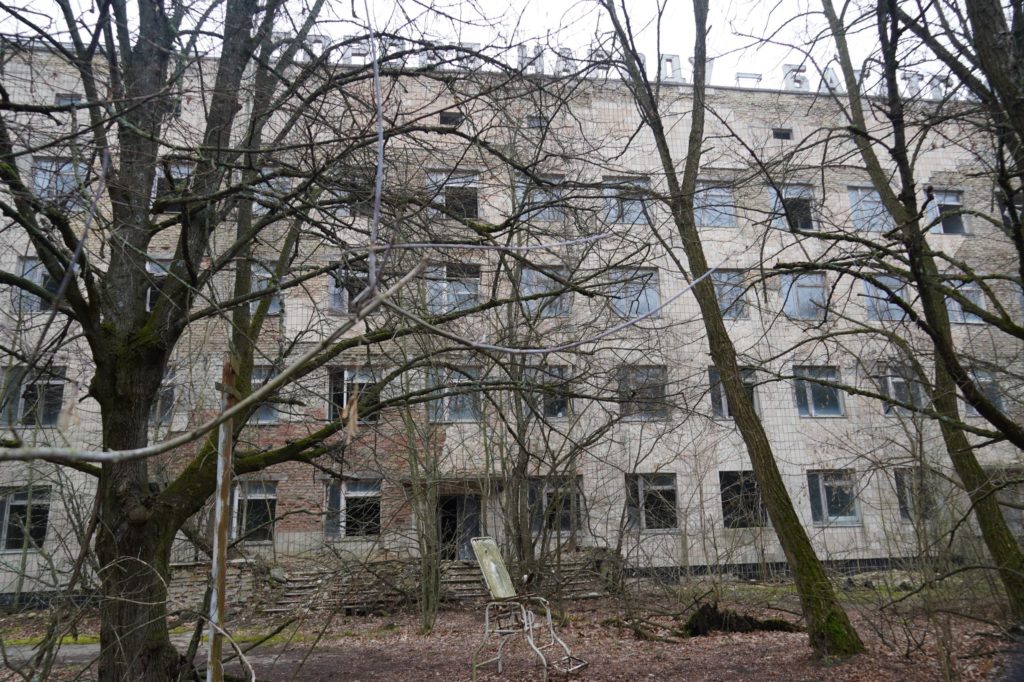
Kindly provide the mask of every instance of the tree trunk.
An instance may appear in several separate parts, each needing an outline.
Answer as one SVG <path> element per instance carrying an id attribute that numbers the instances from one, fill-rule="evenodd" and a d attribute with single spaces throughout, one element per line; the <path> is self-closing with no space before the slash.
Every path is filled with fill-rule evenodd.
<path id="1" fill-rule="evenodd" d="M 144 460 L 104 465 L 99 482 L 100 508 L 96 539 L 96 549 L 102 586 L 99 679 L 119 682 L 123 680 L 169 681 L 177 678 L 181 657 L 170 642 L 166 619 L 166 605 L 171 532 L 165 527 L 167 515 L 152 509 L 152 494 L 149 488 L 147 464 Z M 93 388 L 102 409 L 104 446 L 108 450 L 120 450 L 145 446 L 147 439 L 148 413 L 161 373 L 160 367 L 142 369 L 139 364 L 122 359 L 117 363 L 98 363 Z"/>
<path id="2" fill-rule="evenodd" d="M 834 590 L 792 505 L 762 423 L 744 389 L 734 346 L 725 326 L 711 279 L 706 277 L 694 287 L 708 339 L 710 353 L 717 368 L 738 428 L 746 446 L 766 508 L 795 580 L 812 647 L 819 656 L 848 656 L 864 651 L 864 646 L 837 599 Z M 681 181 L 660 114 L 659 104 L 646 79 L 638 55 L 627 50 L 627 64 L 635 98 L 653 137 L 669 191 L 671 213 L 693 277 L 700 278 L 709 270 L 701 239 L 693 221 L 693 199 L 703 140 L 704 124 L 706 44 L 708 0 L 693 0 L 696 25 L 693 89 L 693 114 Z M 614 3 L 606 0 L 605 5 L 622 45 L 631 45 L 632 41 L 615 14 Z"/>

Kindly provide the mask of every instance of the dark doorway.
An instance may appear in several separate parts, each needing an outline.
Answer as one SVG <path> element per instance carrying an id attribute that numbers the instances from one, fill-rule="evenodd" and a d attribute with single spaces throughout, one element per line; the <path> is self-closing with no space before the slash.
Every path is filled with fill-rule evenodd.
<path id="1" fill-rule="evenodd" d="M 440 495 L 438 499 L 438 525 L 440 556 L 441 560 L 452 560 L 471 561 L 474 557 L 470 542 L 472 538 L 480 535 L 480 495 Z"/>

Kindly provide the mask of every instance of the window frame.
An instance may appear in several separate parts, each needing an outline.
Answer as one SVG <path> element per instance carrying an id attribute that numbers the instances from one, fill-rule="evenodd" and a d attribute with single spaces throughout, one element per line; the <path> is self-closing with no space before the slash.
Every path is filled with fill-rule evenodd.
<path id="1" fill-rule="evenodd" d="M 6 486 L 0 489 L 0 554 L 25 551 L 42 551 L 49 533 L 51 505 L 51 486 Z M 27 518 L 28 524 L 16 524 L 12 525 L 12 508 L 25 507 L 21 519 Z M 12 536 L 12 527 L 20 534 L 20 543 L 16 546 L 10 546 L 11 542 L 17 538 Z M 37 519 L 41 519 L 41 538 L 34 537 L 38 532 Z M 39 512 L 34 510 L 40 508 Z"/>
<path id="2" fill-rule="evenodd" d="M 268 167 L 259 169 L 259 176 L 252 184 L 250 188 L 251 200 L 251 211 L 254 216 L 263 217 L 286 208 L 286 199 L 292 190 L 293 177 L 275 173 L 276 168 Z"/>
<path id="3" fill-rule="evenodd" d="M 154 180 L 152 195 L 154 202 L 169 197 L 178 197 L 180 201 L 167 203 L 161 210 L 161 214 L 180 214 L 184 208 L 184 203 L 180 198 L 190 190 L 193 176 L 195 172 L 196 164 L 190 161 L 164 159 L 158 163 Z M 177 185 L 176 189 L 172 189 L 171 184 Z M 170 181 L 166 178 L 169 173 Z"/>
<path id="4" fill-rule="evenodd" d="M 568 281 L 570 276 L 569 269 L 564 266 L 536 267 L 525 267 L 521 269 L 520 280 L 520 293 L 523 298 L 543 294 L 553 294 L 561 289 L 561 293 L 546 296 L 532 300 L 521 300 L 521 304 L 529 316 L 544 319 L 569 317 L 571 310 L 572 292 L 547 273 L 553 273 L 560 279 Z"/>
<path id="5" fill-rule="evenodd" d="M 954 324 L 981 325 L 985 324 L 984 319 L 977 314 L 964 309 L 961 301 L 956 298 L 947 295 L 944 300 L 950 322 Z M 960 295 L 969 300 L 977 307 L 983 311 L 987 311 L 985 293 L 976 281 L 961 281 L 960 285 L 954 283 L 953 287 Z"/>
<path id="6" fill-rule="evenodd" d="M 556 421 L 569 419 L 573 413 L 571 396 L 562 391 L 550 388 L 554 385 L 563 386 L 569 381 L 569 368 L 565 365 L 537 365 L 524 367 L 524 379 L 528 381 L 527 402 L 528 409 L 534 416 L 545 421 Z M 558 410 L 552 410 L 550 405 L 562 403 L 562 408 Z"/>
<path id="7" fill-rule="evenodd" d="M 963 190 L 933 190 L 934 200 L 929 207 L 929 217 L 935 223 L 928 232 L 935 234 L 956 235 L 964 236 L 969 234 L 966 217 L 963 213 L 964 206 L 963 201 Z M 959 229 L 951 231 L 947 231 L 946 219 L 954 220 L 959 223 Z"/>
<path id="8" fill-rule="evenodd" d="M 377 368 L 366 366 L 359 367 L 351 366 L 335 366 L 328 369 L 328 396 L 327 417 L 330 422 L 340 419 L 343 412 L 352 396 L 353 390 L 356 386 L 360 386 L 357 395 L 364 396 L 369 392 L 379 391 L 378 385 L 380 381 Z M 359 414 L 358 424 L 374 424 L 380 421 L 380 410 L 378 409 L 368 415 Z M 339 404 L 336 399 L 340 395 L 343 401 Z M 338 383 L 340 377 L 340 387 Z"/>
<path id="9" fill-rule="evenodd" d="M 662 421 L 668 419 L 672 409 L 667 401 L 668 378 L 668 369 L 666 365 L 622 365 L 617 370 L 617 392 L 620 418 L 624 421 L 644 422 L 651 421 Z M 652 397 L 642 397 L 642 392 L 652 390 L 660 395 Z M 639 374 L 647 374 L 648 378 L 637 381 Z M 651 381 L 651 375 L 660 374 L 660 382 L 656 376 L 655 381 Z"/>
<path id="10" fill-rule="evenodd" d="M 788 318 L 793 320 L 816 321 L 825 321 L 828 317 L 829 288 L 827 274 L 823 272 L 808 272 L 796 274 L 788 274 L 783 277 L 783 311 Z M 813 316 L 805 313 L 805 309 L 813 304 L 815 312 Z M 820 294 L 821 298 L 820 304 L 813 299 L 814 293 Z M 820 279 L 820 285 L 813 286 L 807 283 Z M 808 294 L 810 298 L 805 302 L 803 292 L 813 292 Z"/>
<path id="11" fill-rule="evenodd" d="M 717 367 L 708 367 L 709 390 L 712 406 L 712 417 L 717 420 L 730 421 L 734 419 L 725 390 L 720 381 L 720 373 Z M 755 411 L 759 413 L 756 388 L 756 369 L 749 367 L 741 367 L 740 370 L 743 383 L 749 398 L 754 407 Z"/>
<path id="12" fill-rule="evenodd" d="M 519 205 L 521 214 L 525 220 L 531 221 L 553 223 L 564 222 L 567 217 L 566 208 L 564 204 L 564 189 L 561 184 L 564 179 L 560 176 L 545 178 L 549 183 L 541 185 L 524 179 L 516 184 L 516 199 Z M 534 208 L 534 204 L 540 204 L 540 208 Z"/>
<path id="13" fill-rule="evenodd" d="M 813 523 L 817 526 L 857 526 L 862 524 L 857 485 L 857 475 L 854 469 L 818 469 L 806 471 Z M 827 486 L 837 487 L 841 485 L 849 487 L 848 493 L 851 503 L 847 509 L 853 513 L 842 515 L 833 515 L 830 505 Z M 832 482 L 826 482 L 826 478 L 831 478 Z"/>
<path id="14" fill-rule="evenodd" d="M 818 231 L 820 227 L 816 209 L 814 190 L 810 185 L 800 184 L 792 184 L 769 188 L 771 200 L 771 226 L 776 229 L 787 231 L 798 234 Z M 808 227 L 793 226 L 794 221 L 799 221 L 803 217 L 797 214 L 786 204 L 790 201 L 807 201 L 807 218 L 810 222 Z"/>
<path id="15" fill-rule="evenodd" d="M 999 384 L 993 372 L 988 369 L 971 369 L 971 376 L 973 381 L 977 387 L 985 396 L 1000 412 L 1004 412 L 1004 405 L 1002 393 Z M 963 398 L 965 409 L 965 416 L 974 417 L 982 417 L 973 404 Z"/>
<path id="16" fill-rule="evenodd" d="M 680 528 L 677 477 L 676 472 L 626 473 L 626 529 L 644 532 L 663 533 L 677 532 Z M 671 518 L 666 514 L 666 525 L 651 525 L 649 518 L 649 494 L 659 498 L 665 503 L 665 510 L 671 509 Z M 658 491 L 670 491 L 670 497 L 666 497 L 663 493 Z"/>
<path id="17" fill-rule="evenodd" d="M 608 270 L 609 288 L 609 305 L 614 313 L 624 319 L 636 319 L 660 316 L 661 301 L 659 269 L 654 267 L 616 267 Z M 628 302 L 625 306 L 622 302 Z"/>
<path id="18" fill-rule="evenodd" d="M 148 423 L 150 427 L 170 426 L 173 422 L 175 402 L 176 385 L 175 381 L 176 375 L 174 369 L 168 369 L 164 374 L 148 417 Z"/>
<path id="19" fill-rule="evenodd" d="M 933 491 L 929 483 L 929 471 L 922 466 L 902 466 L 893 468 L 893 482 L 895 490 L 900 521 L 906 523 L 915 523 L 919 521 L 929 521 L 934 517 L 935 505 Z M 908 476 L 910 485 L 908 486 Z"/>
<path id="20" fill-rule="evenodd" d="M 883 415 L 888 416 L 909 416 L 924 409 L 928 404 L 926 387 L 910 365 L 889 364 L 882 368 L 884 372 L 876 376 L 880 392 L 886 399 L 883 403 Z M 910 409 L 887 401 L 896 400 L 912 405 L 915 409 Z M 906 395 L 905 401 L 900 395 L 902 385 Z"/>
<path id="21" fill-rule="evenodd" d="M 751 318 L 746 298 L 745 271 L 738 269 L 716 269 L 711 275 L 714 290 L 720 313 L 725 320 L 743 320 Z M 736 294 L 729 302 L 724 295 L 727 290 Z"/>
<path id="22" fill-rule="evenodd" d="M 276 533 L 277 482 L 264 480 L 242 480 L 237 482 L 232 486 L 231 507 L 232 511 L 230 536 L 232 541 L 258 544 L 274 544 Z M 266 505 L 269 513 L 269 521 L 251 529 L 247 528 L 250 514 L 248 502 L 268 499 L 270 503 Z M 251 537 L 257 530 L 261 536 L 265 531 L 267 537 Z M 249 492 L 250 487 L 254 488 L 258 486 L 262 489 L 255 492 Z"/>
<path id="23" fill-rule="evenodd" d="M 537 536 L 544 533 L 563 535 L 573 535 L 581 533 L 586 527 L 586 503 L 583 491 L 583 479 L 581 475 L 570 475 L 530 476 L 527 480 L 527 505 L 530 510 L 530 530 L 532 535 Z M 553 506 L 558 501 L 558 508 Z"/>
<path id="24" fill-rule="evenodd" d="M 147 288 L 146 299 L 146 312 L 152 312 L 156 306 L 156 302 L 162 294 L 162 290 L 169 276 L 169 271 L 173 263 L 173 258 L 160 258 L 148 256 L 145 264 L 146 270 L 150 283 Z"/>
<path id="25" fill-rule="evenodd" d="M 280 423 L 280 412 L 272 400 L 262 402 L 252 413 L 248 423 L 254 425 L 274 425 Z M 255 364 L 252 368 L 250 383 L 251 390 L 255 391 L 263 386 L 277 374 L 276 368 L 269 364 Z"/>
<path id="26" fill-rule="evenodd" d="M 51 277 L 47 268 L 38 256 L 23 256 L 19 258 L 21 277 L 31 282 L 55 296 L 60 289 L 60 282 Z M 16 289 L 17 299 L 17 308 L 19 312 L 27 314 L 44 313 L 52 310 L 50 304 L 42 298 L 22 289 Z"/>
<path id="27" fill-rule="evenodd" d="M 383 531 L 382 519 L 382 478 L 361 478 L 330 479 L 325 481 L 325 491 L 324 506 L 325 512 L 323 533 L 326 541 L 335 541 L 347 539 L 372 539 L 379 538 Z M 376 518 L 365 532 L 353 532 L 349 522 L 349 514 L 350 510 L 349 499 L 376 500 Z M 357 485 L 367 485 L 366 489 L 356 490 Z"/>
<path id="28" fill-rule="evenodd" d="M 710 228 L 736 228 L 738 224 L 737 215 L 737 209 L 732 189 L 729 185 L 712 182 L 699 182 L 694 195 L 694 222 L 697 227 Z M 725 198 L 725 203 L 709 201 L 713 197 L 722 198 L 723 193 Z"/>
<path id="29" fill-rule="evenodd" d="M 723 528 L 730 529 L 763 528 L 770 527 L 770 522 L 764 500 L 752 470 L 719 470 L 720 503 L 722 508 Z M 726 479 L 735 473 L 735 482 L 727 482 Z M 738 492 L 732 491 L 738 487 Z"/>
<path id="30" fill-rule="evenodd" d="M 74 213 L 85 209 L 87 201 L 82 191 L 88 170 L 87 165 L 68 156 L 33 156 L 31 168 L 32 176 L 31 184 L 33 195 L 41 202 L 53 205 L 68 213 Z M 45 184 L 40 182 L 40 173 L 48 173 L 50 178 Z"/>
<path id="31" fill-rule="evenodd" d="M 845 408 L 844 391 L 837 387 L 815 381 L 815 378 L 825 381 L 838 383 L 840 379 L 839 367 L 829 365 L 799 365 L 793 367 L 794 396 L 796 400 L 799 416 L 806 418 L 842 418 L 846 416 Z M 838 407 L 838 413 L 834 414 L 823 413 L 819 414 L 815 407 L 813 389 L 815 385 L 835 392 L 835 401 Z M 810 376 L 816 372 L 822 374 L 830 371 L 834 375 L 830 378 Z M 804 404 L 801 406 L 801 390 L 804 397 Z"/>
<path id="32" fill-rule="evenodd" d="M 271 298 L 266 311 L 267 317 L 280 315 L 283 311 L 283 294 L 278 285 L 270 288 L 275 276 L 274 270 L 260 262 L 251 262 L 250 270 L 251 293 L 268 292 Z M 266 293 L 261 293 L 261 295 L 249 302 L 250 314 L 255 314 Z"/>
<path id="33" fill-rule="evenodd" d="M 352 314 L 351 309 L 352 299 L 368 287 L 368 272 L 351 268 L 338 261 L 328 273 L 328 308 L 330 312 L 346 315 Z M 357 285 L 359 289 L 354 289 L 352 285 Z"/>
<path id="34" fill-rule="evenodd" d="M 650 193 L 650 179 L 645 177 L 630 177 L 626 178 L 605 178 L 602 193 L 604 197 L 604 218 L 606 223 L 624 225 L 648 225 L 652 224 L 649 201 L 646 195 Z"/>
<path id="35" fill-rule="evenodd" d="M 450 313 L 467 311 L 479 305 L 482 282 L 482 269 L 480 264 L 449 261 L 430 263 L 424 273 L 427 310 L 431 315 L 445 315 Z"/>
<path id="36" fill-rule="evenodd" d="M 906 311 L 894 301 L 892 297 L 882 289 L 869 280 L 864 279 L 864 287 L 865 305 L 868 321 L 902 321 L 906 319 L 907 315 Z M 893 294 L 906 302 L 907 282 L 901 278 L 894 275 L 887 275 L 879 274 L 872 277 L 892 290 Z"/>
<path id="37" fill-rule="evenodd" d="M 49 370 L 41 371 L 25 371 L 23 367 L 17 392 L 17 408 L 16 423 L 22 427 L 45 428 L 58 428 L 63 410 L 65 385 L 67 381 L 64 375 L 65 367 L 54 367 Z M 28 404 L 27 399 L 29 388 L 43 386 L 42 393 L 36 392 L 35 402 Z M 41 405 L 43 411 L 41 420 L 38 413 Z M 53 392 L 57 394 L 55 401 Z"/>
<path id="38" fill-rule="evenodd" d="M 437 424 L 479 423 L 483 418 L 483 403 L 480 391 L 474 388 L 470 391 L 439 396 L 426 402 L 428 422 Z M 456 368 L 445 367 L 429 368 L 427 374 L 427 385 L 432 391 L 440 386 L 451 386 L 455 388 L 462 386 L 472 386 L 481 382 L 481 369 L 475 365 Z M 452 402 L 461 400 L 466 402 L 457 415 L 453 417 Z"/>
<path id="39" fill-rule="evenodd" d="M 433 216 L 459 220 L 480 220 L 481 210 L 479 174 L 475 172 L 434 171 L 427 174 L 427 187 L 431 203 L 435 206 L 431 210 Z M 456 197 L 454 193 L 449 198 L 449 190 L 456 192 L 462 190 L 472 190 L 473 199 L 472 210 L 467 211 L 468 204 L 465 199 L 459 199 L 459 209 L 456 211 L 453 201 Z"/>
<path id="40" fill-rule="evenodd" d="M 874 186 L 865 186 L 851 185 L 846 188 L 850 206 L 851 223 L 854 229 L 859 232 L 877 233 L 886 232 L 892 229 L 893 225 L 891 217 L 886 210 L 879 191 Z"/>

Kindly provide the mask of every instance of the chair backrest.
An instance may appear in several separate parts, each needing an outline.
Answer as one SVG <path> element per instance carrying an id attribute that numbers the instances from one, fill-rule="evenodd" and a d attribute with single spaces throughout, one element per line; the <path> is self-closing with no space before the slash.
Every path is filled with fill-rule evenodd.
<path id="1" fill-rule="evenodd" d="M 486 536 L 472 538 L 471 544 L 492 599 L 499 600 L 511 599 L 516 597 L 516 592 L 507 569 L 494 539 Z"/>

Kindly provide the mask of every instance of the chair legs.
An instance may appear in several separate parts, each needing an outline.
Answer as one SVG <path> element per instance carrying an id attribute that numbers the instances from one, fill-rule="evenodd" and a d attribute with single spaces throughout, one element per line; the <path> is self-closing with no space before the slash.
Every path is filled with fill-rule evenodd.
<path id="1" fill-rule="evenodd" d="M 586 666 L 587 662 L 572 655 L 569 646 L 555 633 L 550 609 L 545 599 L 533 598 L 529 600 L 543 607 L 549 641 L 538 646 L 535 636 L 536 629 L 544 626 L 538 622 L 537 614 L 529 609 L 521 602 L 489 602 L 485 610 L 485 618 L 483 638 L 472 657 L 472 680 L 476 681 L 478 668 L 496 662 L 499 675 L 503 672 L 503 649 L 510 639 L 517 635 L 522 635 L 533 652 L 540 660 L 543 670 L 543 679 L 547 681 L 549 669 L 553 669 L 567 673 L 573 672 Z M 479 656 L 487 645 L 492 635 L 500 637 L 497 655 L 486 660 L 478 661 Z M 557 645 L 562 649 L 564 655 L 549 663 L 544 651 Z"/>

